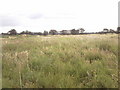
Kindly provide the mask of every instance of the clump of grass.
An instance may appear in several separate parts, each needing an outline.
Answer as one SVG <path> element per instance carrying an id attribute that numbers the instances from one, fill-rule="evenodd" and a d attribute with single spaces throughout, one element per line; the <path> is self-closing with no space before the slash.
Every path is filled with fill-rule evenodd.
<path id="1" fill-rule="evenodd" d="M 98 60 L 102 60 L 104 56 L 105 55 L 102 55 L 101 51 L 97 49 L 91 49 L 89 50 L 85 50 L 84 54 L 85 52 L 84 58 L 85 56 L 85 60 L 89 60 L 90 64 L 91 63 L 94 61 Z"/>
<path id="2" fill-rule="evenodd" d="M 85 59 L 90 60 L 101 60 L 102 59 L 102 55 L 101 55 L 98 53 L 94 53 L 94 54 L 90 52 L 86 54 L 88 55 L 85 56 Z"/>
<path id="3" fill-rule="evenodd" d="M 104 40 L 106 41 L 102 42 L 104 41 L 100 42 L 99 41 L 98 47 L 100 50 L 107 51 L 114 53 L 116 55 L 118 55 L 118 42 L 116 41 L 110 42 L 112 41 L 107 40 L 109 41 Z"/>

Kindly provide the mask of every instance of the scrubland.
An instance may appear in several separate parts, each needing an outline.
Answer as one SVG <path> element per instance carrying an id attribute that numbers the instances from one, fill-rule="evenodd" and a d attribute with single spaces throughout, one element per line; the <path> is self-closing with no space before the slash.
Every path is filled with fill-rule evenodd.
<path id="1" fill-rule="evenodd" d="M 2 41 L 2 55 L 1 53 L 2 59 L 2 87 L 5 88 L 118 88 L 118 35 L 116 34 L 105 34 L 101 35 L 97 34 L 98 35 L 62 35 L 34 36 L 26 35 L 28 36 L 23 35 L 15 36 L 4 36 L 0 38 Z"/>

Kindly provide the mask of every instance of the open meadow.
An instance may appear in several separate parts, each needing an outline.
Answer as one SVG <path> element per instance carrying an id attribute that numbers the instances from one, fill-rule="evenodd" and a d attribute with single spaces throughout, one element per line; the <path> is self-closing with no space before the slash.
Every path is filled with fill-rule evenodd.
<path id="1" fill-rule="evenodd" d="M 2 41 L 2 87 L 5 88 L 118 88 L 118 34 L 97 34 L 91 35 L 93 34 L 89 35 L 50 35 L 46 36 L 28 35 L 4 36 L 0 38 Z"/>

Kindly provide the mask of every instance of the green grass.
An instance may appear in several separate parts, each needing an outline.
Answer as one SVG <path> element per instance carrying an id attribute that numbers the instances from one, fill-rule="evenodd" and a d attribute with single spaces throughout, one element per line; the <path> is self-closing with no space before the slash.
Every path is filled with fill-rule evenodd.
<path id="1" fill-rule="evenodd" d="M 59 36 L 61 35 L 53 36 L 17 36 L 14 38 L 7 37 L 2 40 L 2 76 L 3 74 L 2 83 L 2 87 L 5 88 L 21 88 L 19 87 L 26 88 L 118 88 L 118 35 L 116 34 L 108 34 L 104 35 L 68 35 Z"/>

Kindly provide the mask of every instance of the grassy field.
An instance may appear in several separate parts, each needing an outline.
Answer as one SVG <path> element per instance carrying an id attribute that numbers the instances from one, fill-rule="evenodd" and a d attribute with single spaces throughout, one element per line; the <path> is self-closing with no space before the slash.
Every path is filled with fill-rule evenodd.
<path id="1" fill-rule="evenodd" d="M 5 88 L 118 88 L 118 35 L 116 34 L 105 34 L 103 35 L 70 35 L 44 36 L 27 36 L 23 35 L 19 36 L 5 36 L 2 38 L 2 87 Z"/>

